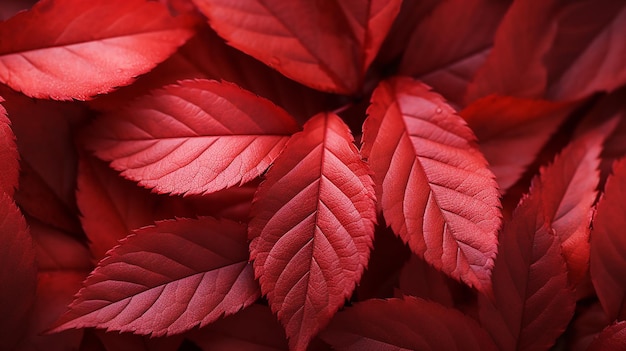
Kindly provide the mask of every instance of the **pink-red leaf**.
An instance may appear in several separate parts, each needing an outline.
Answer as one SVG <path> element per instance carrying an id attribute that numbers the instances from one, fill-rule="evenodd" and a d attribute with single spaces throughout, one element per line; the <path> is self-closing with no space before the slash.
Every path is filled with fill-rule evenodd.
<path id="1" fill-rule="evenodd" d="M 304 350 L 314 335 L 329 322 L 331 318 L 353 291 L 367 264 L 374 234 L 375 208 L 373 184 L 366 165 L 360 158 L 348 128 L 339 117 L 333 114 L 318 114 L 306 123 L 303 132 L 294 135 L 267 175 L 267 179 L 259 188 L 253 204 L 249 233 L 254 240 L 250 247 L 256 275 L 259 279 L 263 293 L 268 297 L 271 307 L 285 328 L 292 350 Z"/>
<path id="2" fill-rule="evenodd" d="M 122 241 L 120 245 L 112 250 L 87 279 L 68 311 L 57 322 L 53 332 L 74 328 L 90 327 L 157 336 L 181 333 L 198 325 L 202 326 L 212 322 L 224 315 L 231 314 L 252 303 L 260 296 L 258 285 L 254 280 L 252 265 L 248 263 L 248 256 L 245 226 L 228 220 L 217 220 L 210 217 L 196 219 L 182 219 L 158 222 L 155 226 L 142 228 Z"/>
<path id="3" fill-rule="evenodd" d="M 431 91 L 429 87 L 412 79 L 402 77 L 382 82 L 374 92 L 364 127 L 362 155 L 367 158 L 374 175 L 379 203 L 387 223 L 410 246 L 413 251 L 435 267 L 454 277 L 480 289 L 490 286 L 490 274 L 497 249 L 497 234 L 501 222 L 499 210 L 499 195 L 494 177 L 475 143 L 475 136 L 465 123 L 439 95 Z"/>
<path id="4" fill-rule="evenodd" d="M 15 143 L 15 136 L 11 128 L 11 121 L 7 118 L 6 111 L 3 106 L 0 105 L 0 164 L 2 164 L 2 168 L 0 171 L 0 193 L 4 192 L 11 196 L 12 196 L 18 184 L 19 174 L 19 166 L 18 162 L 19 156 L 16 144 Z M 5 101 L 0 96 L 0 102 Z"/>
<path id="5" fill-rule="evenodd" d="M 0 311 L 2 311 L 2 318 L 0 318 L 0 345 L 10 350 L 19 340 L 28 322 L 31 306 L 35 299 L 36 279 L 35 254 L 31 237 L 25 220 L 10 196 L 5 193 L 0 192 L 0 280 L 2 284 L 0 288 Z"/>
<path id="6" fill-rule="evenodd" d="M 569 287 L 566 267 L 559 240 L 552 230 L 543 212 L 541 194 L 535 193 L 533 188 L 530 196 L 526 196 L 515 211 L 511 220 L 505 223 L 500 239 L 498 256 L 493 272 L 493 299 L 480 294 L 479 301 L 479 316 L 481 323 L 490 333 L 501 350 L 548 350 L 565 329 L 574 313 L 575 303 L 574 291 Z"/>
<path id="7" fill-rule="evenodd" d="M 366 70 L 377 53 L 400 8 L 401 1 L 395 0 L 312 1 L 306 0 L 295 0 L 286 2 L 281 0 L 193 0 L 208 19 L 213 28 L 234 47 L 256 58 L 291 78 L 308 86 L 321 90 L 347 94 L 356 92 L 362 83 Z"/>
<path id="8" fill-rule="evenodd" d="M 613 173 L 607 180 L 604 194 L 597 207 L 597 213 L 595 217 L 591 237 L 591 243 L 590 266 L 591 278 L 599 299 L 610 320 L 618 319 L 622 320 L 626 319 L 626 281 L 623 276 L 626 268 L 626 238 L 623 234 L 623 230 L 626 226 L 626 209 L 623 201 L 626 194 L 626 159 L 622 159 L 614 163 Z"/>
<path id="9" fill-rule="evenodd" d="M 72 0 L 44 0 L 39 2 L 28 11 L 23 12 L 0 24 L 0 81 L 31 97 L 65 100 L 77 99 L 85 100 L 97 94 L 108 92 L 118 86 L 130 84 L 136 76 L 147 72 L 170 55 L 192 35 L 194 22 L 191 17 L 172 18 L 162 4 L 140 0 L 96 0 L 92 1 Z"/>
<path id="10" fill-rule="evenodd" d="M 598 336 L 591 344 L 587 350 L 588 351 L 618 351 L 626 349 L 626 321 L 621 321 L 610 326 L 604 329 Z"/>
<path id="11" fill-rule="evenodd" d="M 356 304 L 352 307 L 338 313 L 325 331 L 321 334 L 322 338 L 337 350 L 369 350 L 392 351 L 427 350 L 497 350 L 489 335 L 475 321 L 456 310 L 445 307 L 433 302 L 411 297 L 405 297 L 401 299 L 377 300 L 370 300 Z"/>
<path id="12" fill-rule="evenodd" d="M 496 177 L 501 192 L 503 193 L 518 181 L 527 168 L 534 160 L 542 148 L 572 110 L 575 105 L 571 104 L 492 95 L 473 102 L 459 113 L 467 122 L 477 136 L 480 149 L 489 163 L 490 168 Z"/>
<path id="13" fill-rule="evenodd" d="M 136 181 L 141 185 L 162 193 L 191 194 L 209 193 L 250 181 L 264 172 L 279 154 L 292 133 L 300 128 L 291 116 L 270 102 L 229 83 L 206 80 L 187 80 L 175 85 L 170 85 L 136 101 L 123 111 L 100 118 L 92 127 L 87 144 L 100 158 L 111 162 L 112 167 L 121 171 L 123 176 Z"/>

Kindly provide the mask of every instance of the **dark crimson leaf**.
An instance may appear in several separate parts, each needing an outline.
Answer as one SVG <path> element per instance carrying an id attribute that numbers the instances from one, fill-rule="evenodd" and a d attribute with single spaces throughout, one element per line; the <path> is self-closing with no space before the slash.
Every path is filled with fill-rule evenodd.
<path id="1" fill-rule="evenodd" d="M 7 117 L 6 110 L 0 104 L 0 162 L 3 166 L 0 172 L 0 193 L 2 192 L 6 193 L 10 196 L 13 196 L 13 194 L 18 185 L 19 173 L 19 165 L 18 161 L 19 157 L 18 151 L 15 142 L 15 136 L 11 128 L 11 122 Z M 5 100 L 0 97 L 0 103 Z"/>
<path id="2" fill-rule="evenodd" d="M 481 323 L 489 332 L 501 350 L 548 350 L 565 329 L 573 315 L 575 306 L 575 294 L 569 286 L 565 261 L 562 255 L 560 241 L 552 229 L 543 211 L 541 193 L 537 188 L 533 188 L 530 195 L 523 198 L 515 211 L 511 220 L 505 223 L 500 239 L 498 256 L 493 272 L 493 299 L 484 295 L 479 296 L 479 318 Z"/>
<path id="3" fill-rule="evenodd" d="M 594 220 L 591 238 L 590 270 L 591 278 L 599 299 L 610 320 L 624 320 L 626 316 L 626 282 L 623 278 L 623 274 L 626 267 L 626 263 L 624 251 L 626 250 L 626 236 L 622 235 L 626 222 L 626 210 L 622 201 L 626 195 L 626 159 L 622 159 L 614 163 L 613 174 L 608 178 L 603 196 L 597 206 L 597 213 Z"/>
<path id="4" fill-rule="evenodd" d="M 373 94 L 364 127 L 362 154 L 367 158 L 374 175 L 379 203 L 387 223 L 410 247 L 416 253 L 436 268 L 455 278 L 481 290 L 487 290 L 490 284 L 490 274 L 497 249 L 497 233 L 501 224 L 499 195 L 494 177 L 475 143 L 475 136 L 465 123 L 444 100 L 427 86 L 410 78 L 395 78 L 381 83 Z"/>
<path id="5" fill-rule="evenodd" d="M 366 350 L 395 351 L 424 350 L 497 350 L 489 335 L 473 320 L 457 310 L 447 308 L 436 303 L 411 297 L 406 297 L 402 299 L 370 300 L 359 303 L 338 313 L 321 336 L 327 342 L 336 350 Z"/>
<path id="6" fill-rule="evenodd" d="M 284 327 L 292 350 L 305 350 L 313 336 L 324 327 L 352 293 L 368 262 L 376 218 L 373 185 L 366 164 L 361 160 L 349 130 L 343 121 L 335 114 L 318 114 L 305 124 L 303 132 L 294 135 L 267 175 L 267 180 L 260 185 L 253 204 L 249 235 L 254 239 L 250 247 L 256 275 L 259 279 L 263 293 L 267 296 L 271 307 Z"/>
<path id="7" fill-rule="evenodd" d="M 2 311 L 2 318 L 0 318 L 0 344 L 3 348 L 12 349 L 25 331 L 35 299 L 36 279 L 35 254 L 32 241 L 26 221 L 13 201 L 6 193 L 0 192 L 0 280 L 3 284 L 0 288 L 0 311 Z"/>
<path id="8" fill-rule="evenodd" d="M 218 220 L 208 217 L 197 219 L 181 219 L 159 222 L 154 226 L 142 228 L 126 238 L 103 259 L 87 279 L 68 311 L 57 322 L 52 332 L 75 328 L 94 327 L 102 329 L 158 336 L 182 333 L 198 325 L 203 326 L 216 320 L 225 314 L 232 314 L 255 301 L 260 295 L 259 287 L 254 279 L 252 265 L 248 263 L 246 227 L 230 220 Z"/>
<path id="9" fill-rule="evenodd" d="M 618 351 L 626 349 L 626 321 L 621 321 L 610 326 L 604 329 L 598 336 L 591 344 L 587 350 L 590 351 Z"/>

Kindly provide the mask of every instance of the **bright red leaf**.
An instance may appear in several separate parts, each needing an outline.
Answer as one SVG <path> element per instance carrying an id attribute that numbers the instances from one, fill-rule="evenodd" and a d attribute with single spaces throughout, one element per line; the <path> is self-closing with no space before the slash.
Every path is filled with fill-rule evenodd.
<path id="1" fill-rule="evenodd" d="M 331 323 L 322 334 L 322 338 L 337 350 L 363 350 L 398 351 L 421 350 L 497 350 L 489 336 L 475 321 L 456 310 L 445 307 L 433 302 L 411 297 L 404 297 L 403 299 L 371 300 L 359 303 L 337 314 Z"/>
<path id="2" fill-rule="evenodd" d="M 348 94 L 357 92 L 363 82 L 366 70 L 376 55 L 400 8 L 401 0 L 310 1 L 306 0 L 296 0 L 287 2 L 280 0 L 194 0 L 199 9 L 207 16 L 212 27 L 232 46 L 256 58 L 279 71 L 286 76 L 306 85 L 320 90 Z"/>
<path id="3" fill-rule="evenodd" d="M 622 320 L 626 319 L 626 282 L 623 277 L 626 266 L 626 238 L 623 234 L 623 229 L 626 225 L 626 211 L 623 200 L 626 195 L 626 159 L 622 159 L 614 163 L 613 173 L 607 180 L 604 194 L 597 207 L 597 212 L 594 222 L 591 237 L 591 246 L 590 267 L 592 280 L 599 299 L 610 320 L 618 319 Z"/>
<path id="4" fill-rule="evenodd" d="M 568 282 L 567 271 L 559 239 L 550 227 L 543 212 L 541 195 L 536 188 L 532 188 L 530 195 L 523 198 L 515 211 L 511 220 L 505 223 L 500 239 L 498 256 L 493 272 L 493 299 L 483 295 L 479 296 L 479 318 L 481 323 L 490 333 L 501 350 L 548 350 L 565 329 L 574 312 L 575 304 L 575 295 Z"/>
<path id="5" fill-rule="evenodd" d="M 305 124 L 303 132 L 294 135 L 267 175 L 267 179 L 259 188 L 253 204 L 249 233 L 254 240 L 251 244 L 251 257 L 264 294 L 268 297 L 270 305 L 285 328 L 292 350 L 305 350 L 312 337 L 329 322 L 331 318 L 353 291 L 367 264 L 372 243 L 376 218 L 373 185 L 365 163 L 361 160 L 347 126 L 335 114 L 318 114 Z"/>
<path id="6" fill-rule="evenodd" d="M 136 76 L 147 72 L 170 55 L 192 35 L 194 22 L 191 17 L 172 18 L 162 4 L 140 0 L 96 0 L 92 1 L 72 0 L 42 0 L 30 9 L 0 24 L 1 41 L 0 50 L 0 81 L 29 96 L 62 100 L 78 99 L 85 100 L 97 94 L 109 92 L 115 87 L 130 84 Z"/>
<path id="7" fill-rule="evenodd" d="M 591 344 L 587 350 L 590 351 L 617 351 L 626 349 L 626 321 L 621 321 L 610 326 L 604 329 L 598 336 Z"/>
<path id="8" fill-rule="evenodd" d="M 4 348 L 11 349 L 19 340 L 28 322 L 32 304 L 35 300 L 36 278 L 35 253 L 32 240 L 25 219 L 11 198 L 5 193 L 0 192 L 0 257 L 1 261 L 0 268 L 0 280 L 2 284 L 0 288 L 0 311 L 2 311 L 2 318 L 0 318 L 0 344 Z"/>
<path id="9" fill-rule="evenodd" d="M 19 165 L 18 161 L 19 157 L 18 151 L 15 142 L 15 136 L 11 128 L 11 122 L 7 117 L 5 108 L 0 105 L 0 162 L 3 166 L 0 172 L 0 193 L 4 192 L 10 196 L 12 196 L 18 185 L 19 173 Z M 5 101 L 0 96 L 0 102 Z"/>
<path id="10" fill-rule="evenodd" d="M 250 181 L 265 171 L 281 151 L 291 134 L 300 130 L 295 120 L 284 111 L 268 101 L 229 83 L 206 80 L 188 80 L 156 91 L 136 101 L 122 112 L 100 118 L 93 126 L 86 142 L 98 157 L 111 162 L 113 168 L 122 171 L 122 175 L 158 192 L 178 194 L 205 194 Z"/>
<path id="11" fill-rule="evenodd" d="M 477 137 L 480 149 L 489 163 L 489 167 L 496 177 L 500 191 L 504 193 L 519 180 L 528 167 L 535 159 L 541 150 L 576 105 L 562 103 L 502 96 L 492 95 L 473 102 L 459 113 L 466 121 Z"/>
<path id="12" fill-rule="evenodd" d="M 446 104 L 441 96 L 431 91 L 428 86 L 408 78 L 397 78 L 381 83 L 374 93 L 364 126 L 363 147 L 362 152 L 374 173 L 379 203 L 387 223 L 411 248 L 416 253 L 436 268 L 479 289 L 486 289 L 490 284 L 490 274 L 497 249 L 497 232 L 500 225 L 499 196 L 495 180 L 475 143 L 475 136 L 460 117 Z"/>
<path id="13" fill-rule="evenodd" d="M 245 226 L 228 220 L 217 220 L 210 217 L 198 219 L 181 219 L 159 222 L 154 226 L 142 228 L 123 240 L 120 245 L 112 250 L 87 279 L 68 311 L 57 322 L 53 332 L 74 328 L 90 327 L 157 336 L 182 333 L 196 326 L 209 324 L 224 315 L 232 314 L 255 301 L 260 295 L 258 285 L 254 280 L 252 265 L 248 263 L 248 256 Z"/>

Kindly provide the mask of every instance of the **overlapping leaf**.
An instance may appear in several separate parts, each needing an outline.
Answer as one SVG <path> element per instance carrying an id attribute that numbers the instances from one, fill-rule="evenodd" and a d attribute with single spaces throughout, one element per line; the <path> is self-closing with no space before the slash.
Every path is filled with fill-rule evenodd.
<path id="1" fill-rule="evenodd" d="M 318 114 L 305 124 L 304 131 L 294 135 L 267 175 L 267 180 L 260 186 L 255 198 L 249 230 L 250 237 L 254 239 L 250 247 L 256 275 L 259 279 L 263 293 L 267 295 L 271 307 L 284 327 L 293 350 L 304 350 L 313 336 L 324 327 L 353 291 L 367 264 L 374 234 L 375 208 L 373 185 L 365 163 L 361 160 L 347 126 L 335 114 Z"/>
<path id="2" fill-rule="evenodd" d="M 210 217 L 205 217 L 198 219 L 182 219 L 158 222 L 156 226 L 144 228 L 129 236 L 105 258 L 87 279 L 69 309 L 57 322 L 54 332 L 73 328 L 94 327 L 110 330 L 125 331 L 156 336 L 181 333 L 198 325 L 202 326 L 214 321 L 223 315 L 231 314 L 254 302 L 260 295 L 258 285 L 254 280 L 252 265 L 248 263 L 248 255 L 245 226 L 228 220 L 217 220 Z"/>
<path id="3" fill-rule="evenodd" d="M 532 189 L 530 196 L 526 196 L 515 211 L 511 220 L 505 224 L 500 239 L 498 256 L 493 272 L 493 299 L 483 295 L 479 297 L 479 316 L 481 324 L 487 329 L 496 342 L 500 350 L 548 350 L 564 330 L 573 315 L 575 306 L 575 298 L 573 290 L 569 287 L 566 264 L 562 256 L 559 238 L 553 232 L 546 217 L 543 212 L 541 194 Z"/>
<path id="4" fill-rule="evenodd" d="M 622 350 L 626 349 L 626 321 L 621 321 L 610 326 L 604 329 L 598 336 L 591 344 L 587 350 L 590 351 Z"/>
<path id="5" fill-rule="evenodd" d="M 420 79 L 448 99 L 457 103 L 461 103 L 467 86 L 472 79 L 476 71 L 482 64 L 486 58 L 491 48 L 495 31 L 509 5 L 508 1 L 470 0 L 453 0 L 449 1 L 441 1 L 428 16 L 419 22 L 406 45 L 406 50 L 399 68 L 399 74 L 409 75 Z"/>
<path id="6" fill-rule="evenodd" d="M 363 147 L 362 151 L 374 173 L 379 203 L 387 223 L 414 251 L 432 265 L 450 275 L 480 289 L 490 286 L 490 273 L 496 253 L 497 233 L 500 225 L 499 196 L 495 180 L 484 159 L 476 147 L 474 135 L 464 122 L 443 100 L 440 95 L 432 92 L 428 86 L 408 78 L 396 78 L 381 83 L 372 96 L 372 103 L 368 111 L 369 116 L 364 125 Z"/>
<path id="7" fill-rule="evenodd" d="M 0 191 L 0 280 L 3 284 L 0 288 L 0 311 L 2 311 L 2 318 L 0 318 L 0 346 L 11 350 L 19 340 L 28 322 L 31 306 L 35 299 L 36 279 L 35 254 L 31 237 L 25 220 L 10 196 Z"/>
<path id="8" fill-rule="evenodd" d="M 77 99 L 84 100 L 97 94 L 109 92 L 115 87 L 130 84 L 135 76 L 145 73 L 169 56 L 192 35 L 194 22 L 190 17 L 172 18 L 162 4 L 140 0 L 96 0 L 92 1 L 72 0 L 42 0 L 32 8 L 0 24 L 0 81 L 29 96 L 65 100 Z"/>
<path id="9" fill-rule="evenodd" d="M 433 350 L 498 350 L 489 336 L 475 321 L 456 310 L 444 307 L 434 302 L 411 297 L 405 297 L 401 299 L 377 300 L 369 300 L 355 305 L 337 314 L 329 326 L 322 334 L 322 338 L 330 344 L 336 350 L 379 350 L 384 351 Z"/>
<path id="10" fill-rule="evenodd" d="M 19 166 L 18 162 L 19 156 L 16 144 L 15 143 L 15 136 L 11 128 L 11 123 L 6 114 L 6 110 L 0 104 L 0 164 L 2 164 L 2 170 L 0 173 L 0 193 L 4 192 L 11 196 L 12 196 L 18 184 L 19 174 Z M 0 96 L 0 102 L 4 101 Z"/>
<path id="11" fill-rule="evenodd" d="M 492 95 L 473 102 L 459 113 L 467 122 L 478 138 L 480 149 L 489 163 L 490 168 L 496 177 L 501 192 L 503 193 L 518 181 L 529 165 L 535 160 L 536 156 L 572 110 L 575 105 L 573 104 Z"/>
<path id="12" fill-rule="evenodd" d="M 626 6 L 620 1 L 605 0 L 600 2 L 588 0 L 574 2 L 563 0 L 525 0 L 514 2 L 497 32 L 494 47 L 486 62 L 477 75 L 468 92 L 467 102 L 493 93 L 530 98 L 546 97 L 558 100 L 572 100 L 585 97 L 597 91 L 611 91 L 623 84 L 626 80 L 626 70 L 623 64 L 623 58 L 626 52 L 626 45 L 620 36 L 626 28 Z M 524 28 L 524 35 L 518 35 L 520 28 Z"/>
<path id="13" fill-rule="evenodd" d="M 256 58 L 291 78 L 308 86 L 321 90 L 347 94 L 357 92 L 363 82 L 365 72 L 377 53 L 400 8 L 401 1 L 395 0 L 314 1 L 300 0 L 286 2 L 281 0 L 194 0 L 199 9 L 207 16 L 213 28 L 234 47 Z"/>
<path id="14" fill-rule="evenodd" d="M 623 199 L 626 194 L 626 159 L 622 159 L 614 163 L 613 174 L 608 178 L 603 196 L 598 204 L 591 237 L 591 243 L 590 266 L 592 281 L 600 301 L 610 320 L 618 319 L 622 320 L 626 319 L 626 282 L 623 278 L 626 265 L 626 236 L 622 235 L 626 224 L 626 210 Z"/>
<path id="15" fill-rule="evenodd" d="M 252 180 L 266 170 L 281 151 L 291 134 L 300 130 L 295 120 L 284 111 L 268 101 L 229 83 L 206 80 L 186 80 L 177 85 L 168 86 L 136 101 L 124 111 L 99 119 L 92 128 L 86 143 L 101 158 L 111 162 L 111 167 L 122 171 L 122 175 L 136 181 L 141 185 L 163 193 L 186 194 L 210 193 Z"/>

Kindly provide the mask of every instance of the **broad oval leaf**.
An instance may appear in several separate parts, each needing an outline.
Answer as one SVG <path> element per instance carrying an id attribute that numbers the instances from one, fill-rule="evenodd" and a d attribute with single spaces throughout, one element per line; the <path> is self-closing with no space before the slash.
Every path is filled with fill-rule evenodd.
<path id="1" fill-rule="evenodd" d="M 13 200 L 8 194 L 0 192 L 0 281 L 2 281 L 2 288 L 0 288 L 0 311 L 2 311 L 2 318 L 0 318 L 0 343 L 3 348 L 12 349 L 25 331 L 30 318 L 29 313 L 35 300 L 36 281 L 35 252 L 27 223 Z"/>
<path id="2" fill-rule="evenodd" d="M 55 323 L 54 332 L 75 328 L 91 327 L 156 336 L 178 334 L 199 325 L 203 326 L 253 303 L 260 295 L 260 289 L 254 279 L 252 265 L 248 263 L 248 256 L 245 226 L 229 220 L 217 220 L 210 217 L 205 217 L 198 219 L 180 219 L 157 222 L 155 226 L 142 228 L 126 238 L 103 259 L 87 279 L 66 313 Z"/>
<path id="3" fill-rule="evenodd" d="M 623 200 L 626 195 L 626 159 L 621 159 L 614 163 L 612 175 L 608 178 L 603 196 L 597 206 L 597 213 L 594 219 L 591 237 L 590 270 L 592 281 L 599 299 L 610 320 L 626 320 L 626 282 L 624 278 L 624 271 L 626 267 L 626 237 L 623 232 L 626 225 L 626 211 Z"/>
<path id="4" fill-rule="evenodd" d="M 480 289 L 490 286 L 490 274 L 497 249 L 497 233 L 501 223 L 499 195 L 494 177 L 477 147 L 473 133 L 441 96 L 431 91 L 429 87 L 413 79 L 400 77 L 387 81 L 383 81 L 374 92 L 363 129 L 363 156 L 367 158 L 374 175 L 379 203 L 387 224 L 409 245 L 412 250 L 436 268 L 455 278 Z"/>
<path id="5" fill-rule="evenodd" d="M 109 92 L 116 87 L 130 84 L 136 76 L 147 72 L 169 56 L 192 35 L 195 22 L 191 17 L 172 18 L 166 7 L 158 3 L 141 0 L 95 0 L 91 1 L 75 0 L 42 0 L 31 8 L 0 24 L 0 81 L 31 97 L 64 100 L 78 99 L 85 100 L 97 94 Z"/>
<path id="6" fill-rule="evenodd" d="M 278 155 L 291 135 L 299 130 L 299 126 L 292 117 L 269 101 L 259 97 L 230 83 L 207 80 L 187 80 L 155 91 L 137 100 L 121 112 L 105 116 L 96 121 L 88 136 L 87 147 L 93 150 L 98 157 L 111 162 L 113 168 L 122 171 L 122 175 L 160 193 L 187 194 L 205 194 L 250 181 L 265 171 Z"/>
<path id="7" fill-rule="evenodd" d="M 298 0 L 287 1 L 279 0 L 193 0 L 201 11 L 207 16 L 212 27 L 234 47 L 254 57 L 281 72 L 286 76 L 306 85 L 320 90 L 348 94 L 357 92 L 363 82 L 366 70 L 376 55 L 400 8 L 401 0 L 360 0 L 342 1 L 328 0 L 320 1 Z"/>
<path id="8" fill-rule="evenodd" d="M 12 196 L 18 184 L 19 174 L 19 156 L 15 140 L 15 136 L 11 128 L 11 122 L 7 117 L 6 109 L 0 105 L 0 164 L 2 164 L 2 170 L 0 173 L 0 193 L 5 192 L 10 196 Z M 0 103 L 5 100 L 0 97 Z"/>
<path id="9" fill-rule="evenodd" d="M 587 351 L 617 351 L 626 349 L 626 321 L 621 321 L 609 326 L 602 331 L 598 336 L 590 345 Z"/>
<path id="10" fill-rule="evenodd" d="M 480 322 L 491 335 L 501 350 L 548 350 L 565 329 L 573 315 L 576 304 L 574 292 L 569 285 L 566 265 L 562 253 L 559 239 L 550 227 L 547 219 L 543 212 L 541 194 L 532 189 L 530 196 L 524 197 L 514 212 L 511 220 L 505 223 L 500 237 L 498 257 L 493 270 L 493 297 L 479 295 L 478 313 Z"/>
<path id="11" fill-rule="evenodd" d="M 457 310 L 445 307 L 434 302 L 407 296 L 402 299 L 376 300 L 374 299 L 359 303 L 338 313 L 327 328 L 321 334 L 322 339 L 329 343 L 336 350 L 352 350 L 356 351 L 365 350 L 396 351 L 423 350 L 498 350 L 489 335 L 472 319 Z"/>
<path id="12" fill-rule="evenodd" d="M 268 298 L 271 307 L 284 327 L 293 350 L 304 350 L 313 336 L 324 327 L 353 291 L 367 264 L 374 234 L 375 206 L 373 185 L 366 165 L 360 158 L 348 128 L 339 117 L 333 114 L 318 114 L 305 124 L 303 132 L 294 135 L 267 175 L 267 180 L 260 185 L 253 203 L 249 234 L 253 241 L 250 248 L 256 275 L 259 279 L 262 291 Z"/>

